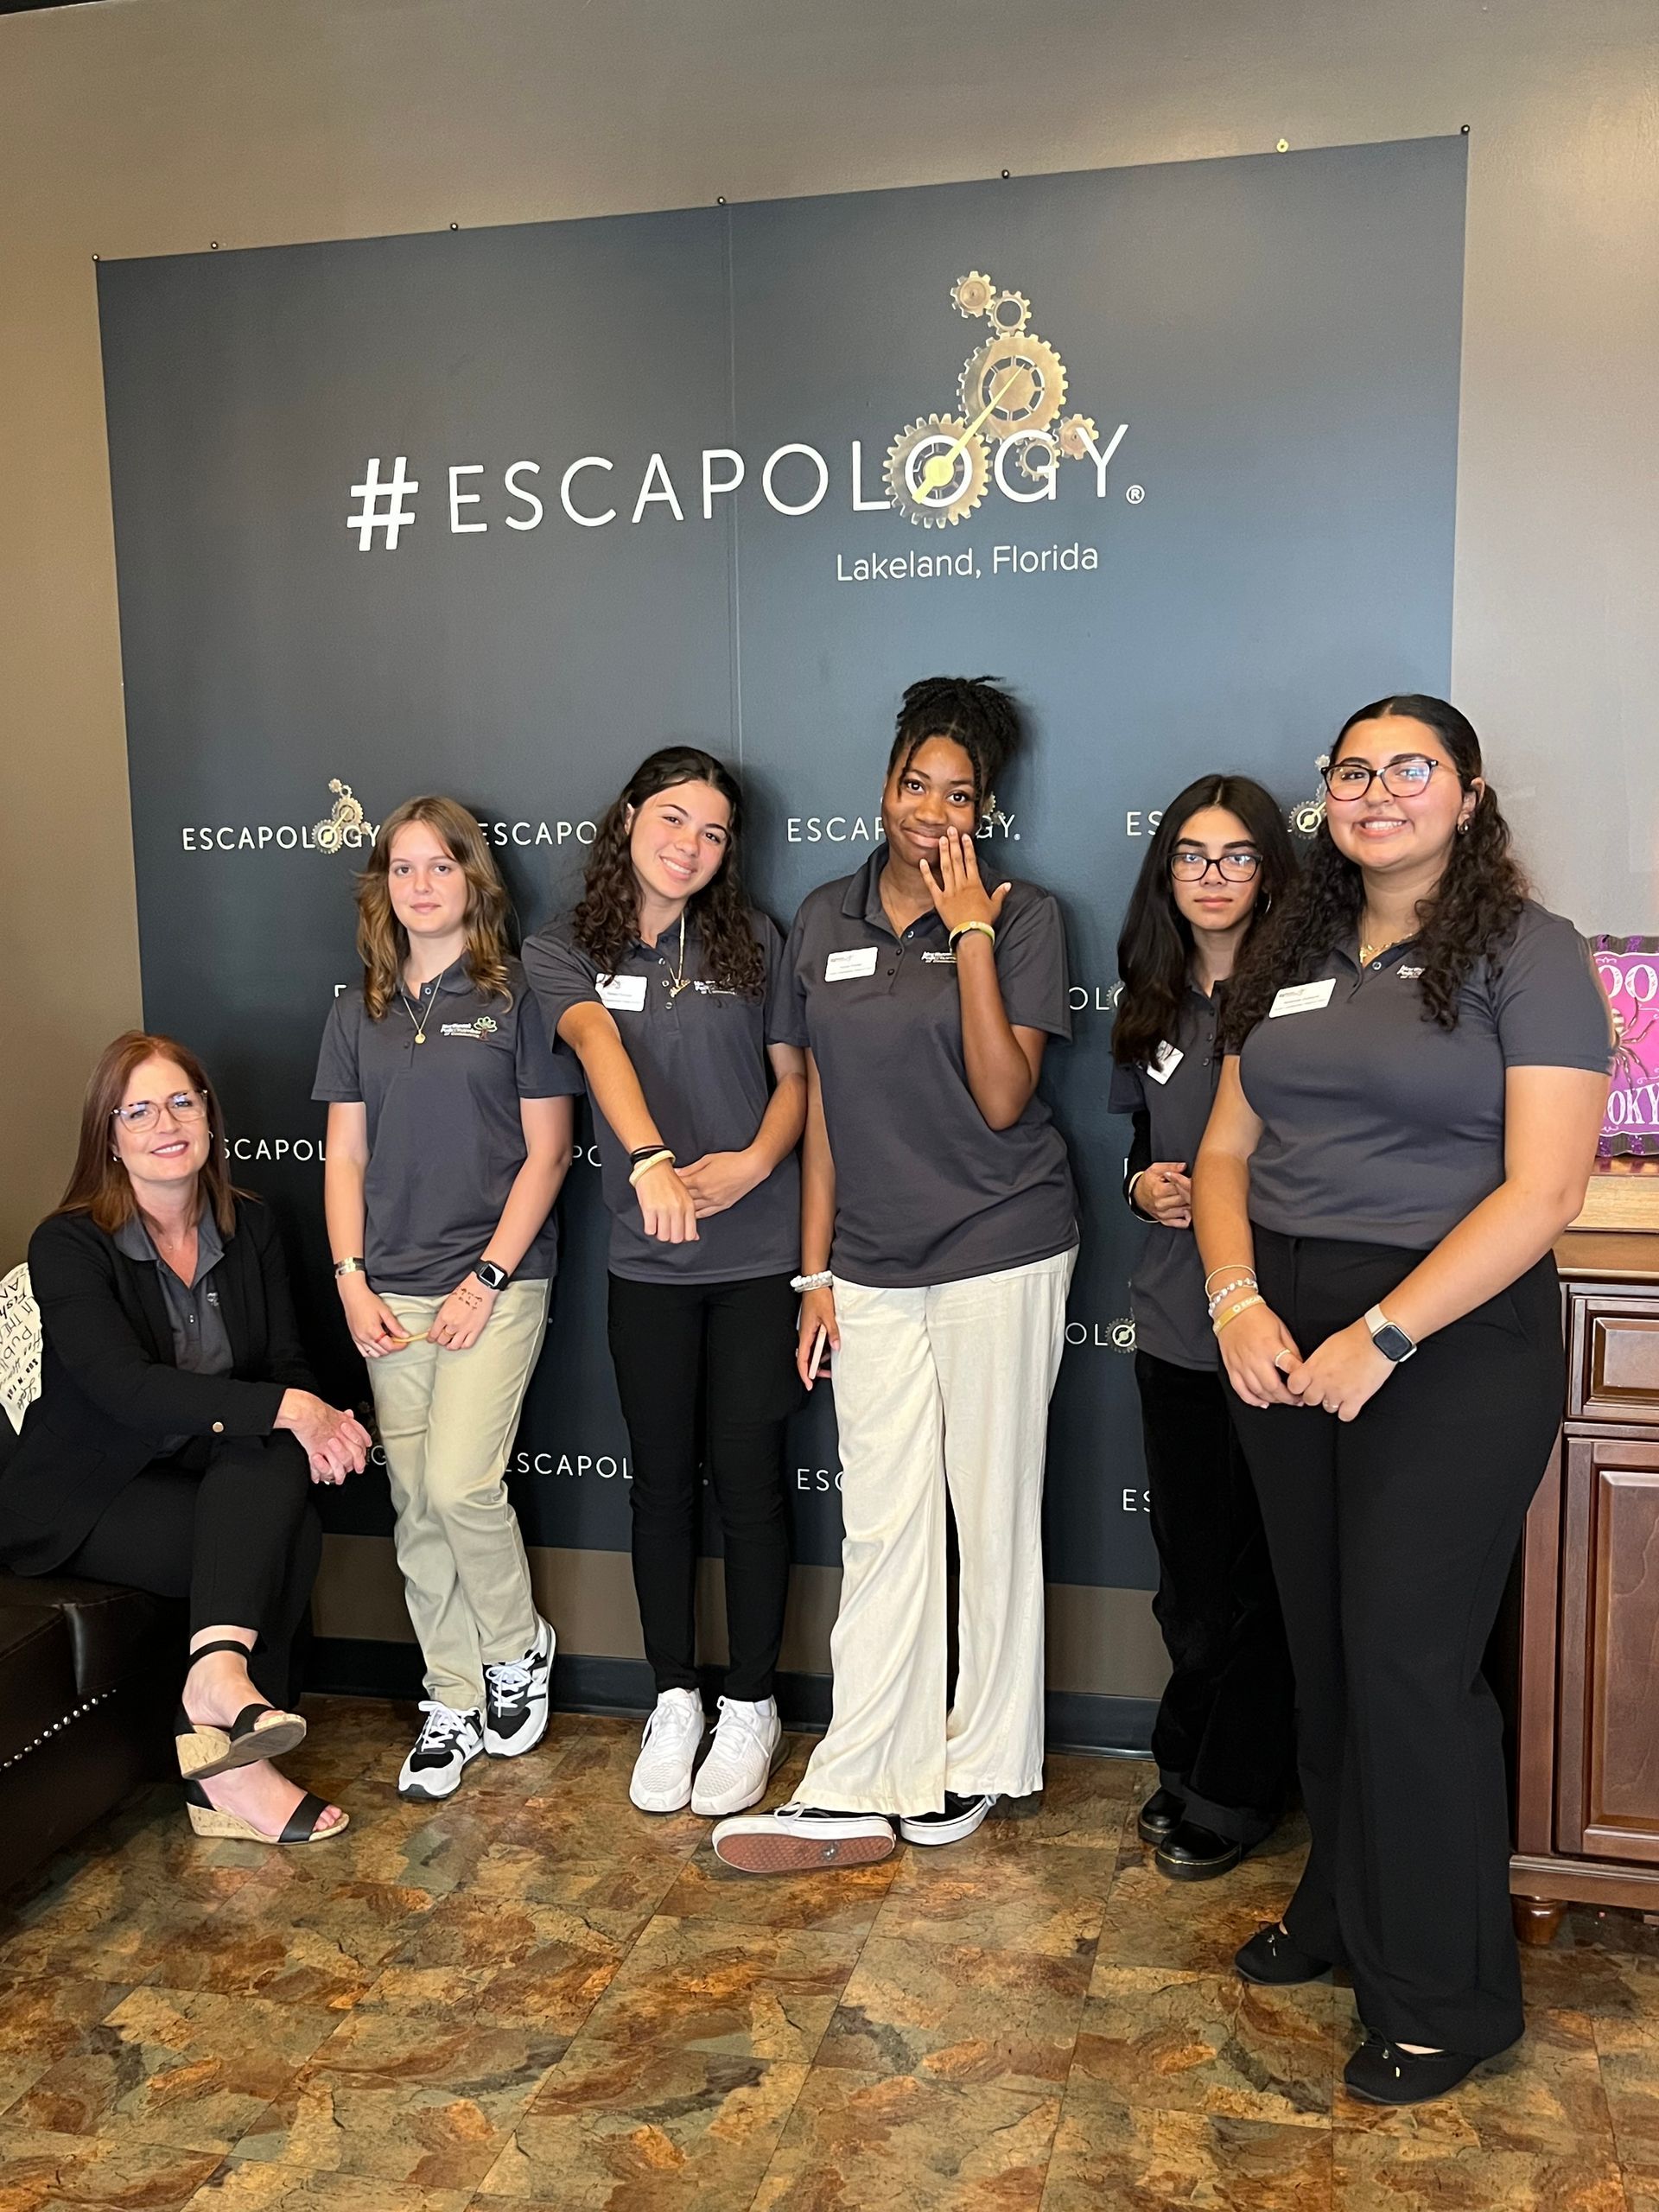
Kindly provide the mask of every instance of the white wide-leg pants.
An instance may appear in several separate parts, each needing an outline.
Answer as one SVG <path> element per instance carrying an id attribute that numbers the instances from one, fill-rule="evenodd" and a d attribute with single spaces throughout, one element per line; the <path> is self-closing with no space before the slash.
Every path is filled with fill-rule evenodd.
<path id="1" fill-rule="evenodd" d="M 1017 1268 L 932 1287 L 883 1290 L 835 1280 L 841 1344 L 833 1370 L 842 1475 L 842 1591 L 832 1639 L 833 1707 L 830 1728 L 812 1755 L 796 1800 L 817 1808 L 912 1815 L 943 1809 L 945 1793 L 1025 1796 L 1041 1786 L 1044 1739 L 1044 1586 L 1041 1516 L 1047 1410 L 1065 1343 L 1065 1304 L 1076 1250 Z M 947 1713 L 946 1486 L 959 1544 L 958 1671 L 954 1704 Z"/>

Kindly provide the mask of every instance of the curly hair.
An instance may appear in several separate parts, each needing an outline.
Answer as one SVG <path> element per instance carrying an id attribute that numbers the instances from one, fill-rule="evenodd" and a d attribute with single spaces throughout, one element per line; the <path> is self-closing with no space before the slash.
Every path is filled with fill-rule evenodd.
<path id="1" fill-rule="evenodd" d="M 364 967 L 364 1002 L 372 1020 L 380 1020 L 398 993 L 410 949 L 407 933 L 393 911 L 388 887 L 392 843 L 398 831 L 414 823 L 434 830 L 461 868 L 468 887 L 464 961 L 473 982 L 481 994 L 512 1002 L 505 964 L 511 950 L 511 906 L 506 890 L 477 818 L 453 798 L 424 794 L 407 800 L 391 811 L 378 829 L 367 865 L 354 882 L 358 914 L 356 946 Z"/>
<path id="2" fill-rule="evenodd" d="M 690 901 L 686 912 L 696 927 L 710 981 L 751 1000 L 761 995 L 766 984 L 766 957 L 753 930 L 737 859 L 742 811 L 741 788 L 729 770 L 710 753 L 691 746 L 672 746 L 658 749 L 639 765 L 599 824 L 581 899 L 573 911 L 572 927 L 575 941 L 604 971 L 613 970 L 638 932 L 639 888 L 631 858 L 632 811 L 658 793 L 690 781 L 706 782 L 727 799 L 730 810 L 726 849 L 715 876 Z"/>
<path id="3" fill-rule="evenodd" d="M 921 747 L 933 738 L 944 738 L 959 745 L 973 764 L 976 805 L 982 810 L 994 800 L 995 779 L 1022 745 L 1025 733 L 1020 711 L 1014 697 L 992 677 L 936 677 L 919 680 L 906 689 L 897 718 L 895 735 L 887 762 L 887 779 L 906 769 Z"/>
<path id="4" fill-rule="evenodd" d="M 1249 944 L 1289 893 L 1297 874 L 1297 857 L 1279 804 L 1261 784 L 1243 776 L 1213 772 L 1195 779 L 1167 805 L 1148 848 L 1125 915 L 1117 950 L 1117 969 L 1122 985 L 1110 1041 L 1114 1058 L 1119 1064 L 1144 1065 L 1164 1041 L 1175 1039 L 1193 951 L 1192 930 L 1173 895 L 1170 861 L 1188 820 L 1206 808 L 1223 808 L 1238 818 L 1260 852 L 1258 893 L 1240 949 Z"/>
<path id="5" fill-rule="evenodd" d="M 1422 1018 L 1447 1031 L 1457 1027 L 1460 989 L 1483 960 L 1499 966 L 1527 894 L 1527 880 L 1511 849 L 1511 833 L 1489 785 L 1482 790 L 1464 833 L 1455 837 L 1433 893 L 1417 905 Z M 1316 833 L 1300 881 L 1281 908 L 1253 937 L 1235 977 L 1221 1024 L 1220 1049 L 1236 1053 L 1284 985 L 1311 978 L 1329 952 L 1357 932 L 1364 899 L 1363 871 L 1338 851 L 1325 819 Z M 1483 775 L 1480 741 L 1467 718 L 1448 702 L 1426 695 L 1394 695 L 1361 708 L 1344 722 L 1332 751 L 1337 760 L 1346 735 L 1357 724 L 1391 717 L 1412 719 L 1434 730 L 1446 749 L 1464 791 Z"/>

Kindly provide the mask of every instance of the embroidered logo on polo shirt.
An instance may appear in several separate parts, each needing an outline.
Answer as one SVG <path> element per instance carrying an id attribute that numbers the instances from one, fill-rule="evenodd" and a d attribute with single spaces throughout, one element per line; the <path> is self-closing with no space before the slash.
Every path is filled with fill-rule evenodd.
<path id="1" fill-rule="evenodd" d="M 442 1037 L 465 1038 L 479 1041 L 495 1031 L 498 1026 L 492 1017 L 485 1016 L 467 1023 L 449 1023 L 442 1026 L 440 1033 Z"/>
<path id="2" fill-rule="evenodd" d="M 923 951 L 921 957 L 925 964 L 949 965 L 953 967 L 957 964 L 957 955 L 952 950 L 930 950 Z"/>
<path id="3" fill-rule="evenodd" d="M 703 995 L 738 996 L 733 987 L 721 985 L 715 982 L 704 979 L 694 979 L 691 987 L 696 993 Z"/>
<path id="4" fill-rule="evenodd" d="M 1414 980 L 1420 978 L 1426 972 L 1423 966 L 1402 965 L 1395 972 L 1398 978 L 1407 980 Z"/>

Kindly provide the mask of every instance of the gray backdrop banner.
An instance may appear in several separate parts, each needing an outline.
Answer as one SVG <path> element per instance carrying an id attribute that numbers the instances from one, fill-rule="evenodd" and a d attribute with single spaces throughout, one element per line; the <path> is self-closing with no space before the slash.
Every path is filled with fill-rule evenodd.
<path id="1" fill-rule="evenodd" d="M 1252 772 L 1293 804 L 1315 790 L 1313 760 L 1351 707 L 1387 690 L 1448 688 L 1465 147 L 1456 138 L 513 227 L 100 264 L 99 270 L 147 1022 L 195 1046 L 222 1089 L 238 1179 L 272 1198 L 290 1233 L 320 1368 L 334 1390 L 367 1400 L 328 1280 L 321 1200 L 324 1112 L 308 1096 L 329 997 L 354 982 L 351 874 L 384 812 L 419 789 L 453 791 L 487 825 L 527 931 L 570 898 L 596 818 L 640 755 L 670 739 L 704 743 L 738 766 L 752 800 L 749 880 L 785 927 L 803 893 L 868 855 L 892 715 L 906 683 L 938 671 L 998 675 L 1030 708 L 1034 741 L 988 829 L 1000 861 L 1057 892 L 1068 915 L 1077 1035 L 1048 1065 L 1084 1201 L 1083 1248 L 1052 1427 L 1046 1519 L 1052 1582 L 1137 1592 L 1151 1586 L 1126 1284 L 1138 1234 L 1118 1196 L 1127 1125 L 1105 1113 L 1116 930 L 1160 804 L 1203 769 Z M 519 1431 L 512 1482 L 530 1541 L 566 1557 L 627 1548 L 627 1452 L 603 1338 L 605 1221 L 588 1151 L 570 1174 L 554 1322 Z M 797 1560 L 833 1568 L 840 1554 L 833 1410 L 823 1391 L 794 1425 L 786 1473 Z M 385 1534 L 385 1480 L 366 1478 L 327 1503 L 341 1535 Z"/>

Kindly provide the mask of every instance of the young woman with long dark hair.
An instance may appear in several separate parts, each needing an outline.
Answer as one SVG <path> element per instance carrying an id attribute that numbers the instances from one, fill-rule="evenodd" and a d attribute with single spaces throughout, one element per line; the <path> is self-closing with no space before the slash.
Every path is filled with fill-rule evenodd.
<path id="1" fill-rule="evenodd" d="M 580 1058 L 595 1110 L 603 1192 L 611 1216 L 608 1333 L 632 1454 L 632 1565 L 645 1646 L 658 1694 L 629 1787 L 632 1803 L 648 1813 L 729 1814 L 758 1802 L 783 1748 L 773 1688 L 789 1576 L 781 1468 L 785 1422 L 797 1402 L 792 1277 L 799 1249 L 798 1146 L 805 1110 L 802 1052 L 788 1040 L 781 931 L 747 901 L 740 877 L 742 793 L 728 769 L 701 748 L 671 745 L 644 760 L 603 817 L 575 910 L 527 942 L 524 958 L 550 1027 Z M 706 1465 L 722 1525 L 729 1662 L 713 1742 L 697 1766 L 706 1725 L 694 1649 L 701 1470 Z"/>
<path id="2" fill-rule="evenodd" d="M 558 1239 L 552 1208 L 569 1162 L 578 1068 L 553 1050 L 510 940 L 508 896 L 477 820 L 454 798 L 429 795 L 404 802 L 383 822 L 356 892 L 362 989 L 337 996 L 326 1027 L 313 1097 L 329 1102 L 324 1204 L 346 1326 L 367 1363 L 396 1515 L 395 1540 L 410 1616 L 425 1664 L 424 1723 L 397 1779 L 406 1799 L 447 1798 L 476 1756 L 519 1757 L 540 1742 L 548 1724 L 554 1630 L 537 1611 L 522 1536 L 504 1481 L 520 1410 L 544 1337 Z"/>
<path id="3" fill-rule="evenodd" d="M 791 1806 L 722 1822 L 713 1838 L 720 1857 L 750 1872 L 842 1865 L 886 1857 L 896 1842 L 949 1845 L 974 1832 L 998 1796 L 1034 1792 L 1044 1769 L 1041 1504 L 1047 1408 L 1064 1344 L 1065 1305 L 1077 1243 L 1074 1196 L 1065 1147 L 1037 1087 L 1047 1039 L 1071 1034 L 1065 952 L 1058 902 L 1032 883 L 1008 881 L 975 843 L 1022 732 L 1014 701 L 988 679 L 937 677 L 906 691 L 882 788 L 883 844 L 858 872 L 810 893 L 793 925 L 788 956 L 798 1044 L 809 1048 L 798 1363 L 810 1384 L 824 1344 L 834 1354 L 844 1529 L 842 1604 L 831 1641 L 833 1716 Z M 960 1537 L 959 1669 L 947 1709 L 946 1491 Z"/>
<path id="4" fill-rule="evenodd" d="M 1226 1872 L 1274 1827 L 1294 1764 L 1294 1716 L 1288 1655 L 1258 1508 L 1223 1384 L 1192 1222 L 1192 1172 L 1218 1079 L 1216 1028 L 1228 981 L 1252 932 L 1285 898 L 1296 874 L 1292 844 L 1277 802 L 1249 778 L 1215 774 L 1195 779 L 1165 808 L 1129 902 L 1117 950 L 1122 988 L 1113 1034 L 1112 1108 L 1134 1116 L 1124 1194 L 1152 1225 L 1130 1279 L 1152 1529 L 1160 1566 L 1154 1608 L 1172 1665 L 1151 1740 L 1160 1784 L 1141 1810 L 1139 1830 L 1172 1878 L 1204 1880 Z"/>
<path id="5" fill-rule="evenodd" d="M 1351 2092 L 1377 2103 L 1409 2104 L 1444 2094 L 1523 2032 L 1522 1995 L 1508 1896 L 1509 1820 L 1500 1714 L 1480 1665 L 1507 1575 L 1564 1408 L 1565 1361 L 1553 1243 L 1580 1209 L 1604 1111 L 1612 1041 L 1605 1000 L 1575 928 L 1529 899 L 1473 728 L 1447 702 L 1415 694 L 1377 700 L 1349 717 L 1323 770 L 1329 801 L 1302 883 L 1250 944 L 1225 1007 L 1224 1071 L 1194 1178 L 1194 1224 L 1215 1301 L 1214 1324 L 1262 1510 L 1295 1669 L 1301 1783 L 1313 1835 L 1310 1859 L 1282 1922 L 1263 1928 L 1237 1955 L 1247 1980 L 1292 1984 L 1346 1963 L 1365 2034 L 1344 2075 Z"/>

